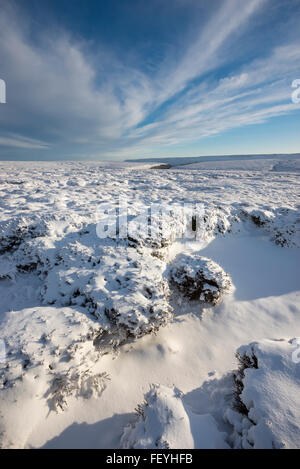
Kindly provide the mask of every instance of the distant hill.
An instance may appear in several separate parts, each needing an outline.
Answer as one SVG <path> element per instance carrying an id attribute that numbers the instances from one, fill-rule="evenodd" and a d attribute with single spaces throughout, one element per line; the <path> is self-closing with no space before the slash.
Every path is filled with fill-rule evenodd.
<path id="1" fill-rule="evenodd" d="M 300 159 L 300 153 L 296 153 L 294 154 L 261 154 L 239 155 L 222 155 L 210 156 L 188 157 L 172 157 L 152 158 L 130 159 L 124 160 L 127 162 L 150 162 L 148 163 L 155 162 L 162 164 L 165 163 L 174 166 L 197 163 L 212 162 L 237 161 L 244 161 L 262 159 L 278 159 L 280 160 L 284 158 L 291 159 Z"/>

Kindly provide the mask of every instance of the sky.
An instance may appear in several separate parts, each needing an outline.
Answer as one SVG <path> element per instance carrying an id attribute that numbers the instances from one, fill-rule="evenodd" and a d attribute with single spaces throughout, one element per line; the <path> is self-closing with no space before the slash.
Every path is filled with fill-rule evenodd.
<path id="1" fill-rule="evenodd" d="M 300 103 L 292 101 L 292 82 L 300 78 L 300 0 L 34 0 L 0 0 L 0 79 L 6 83 L 6 103 L 0 103 L 0 160 L 121 160 L 135 158 L 300 152 Z"/>

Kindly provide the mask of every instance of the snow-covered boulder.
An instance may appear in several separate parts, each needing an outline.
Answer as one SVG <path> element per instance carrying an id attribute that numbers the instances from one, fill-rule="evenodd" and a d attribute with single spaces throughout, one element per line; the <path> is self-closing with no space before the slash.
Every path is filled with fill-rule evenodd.
<path id="1" fill-rule="evenodd" d="M 4 254 L 15 250 L 25 241 L 42 236 L 47 236 L 47 223 L 45 220 L 38 217 L 26 218 L 22 216 L 19 216 L 14 218 L 2 221 L 0 221 L 0 254 Z"/>
<path id="2" fill-rule="evenodd" d="M 300 223 L 299 212 L 297 209 L 293 209 L 282 207 L 275 209 L 271 207 L 265 208 L 244 207 L 241 211 L 240 216 L 241 220 L 250 220 L 252 224 L 264 231 L 275 244 L 284 247 L 300 247 Z"/>
<path id="3" fill-rule="evenodd" d="M 168 282 L 163 276 L 166 266 L 166 262 L 151 255 L 152 251 L 142 246 L 131 246 L 127 240 L 99 239 L 96 234 L 95 227 L 91 225 L 79 234 L 73 234 L 56 248 L 56 255 L 51 264 L 46 266 L 47 271 L 42 292 L 42 299 L 45 304 L 70 305 L 83 307 L 98 320 L 99 325 L 104 329 L 103 338 L 96 341 L 98 346 L 107 349 L 107 344 L 118 345 L 129 338 L 136 338 L 155 331 L 160 327 L 168 323 L 172 316 L 172 309 L 168 303 L 169 289 Z"/>
<path id="4" fill-rule="evenodd" d="M 183 296 L 191 300 L 198 300 L 215 305 L 220 302 L 222 295 L 230 289 L 231 284 L 231 280 L 228 274 L 216 263 L 210 259 L 208 259 L 197 254 L 182 254 L 177 257 L 170 270 L 170 276 L 171 282 Z"/>
<path id="5" fill-rule="evenodd" d="M 215 420 L 212 415 L 208 414 L 199 415 L 193 413 L 191 409 L 186 406 L 183 401 L 183 394 L 176 388 L 171 388 L 156 384 L 151 387 L 149 392 L 146 393 L 144 403 L 137 408 L 137 418 L 135 422 L 125 428 L 121 440 L 121 447 L 125 449 L 193 449 L 228 448 L 225 438 L 225 434 L 219 431 Z"/>
<path id="6" fill-rule="evenodd" d="M 14 263 L 12 262 L 11 261 L 8 256 L 2 256 L 0 266 L 0 280 L 3 279 L 7 278 L 8 279 L 14 280 L 16 273 L 17 269 Z"/>
<path id="7" fill-rule="evenodd" d="M 228 409 L 225 414 L 225 419 L 233 425 L 234 429 L 232 440 L 234 447 L 251 448 L 257 449 L 262 448 L 270 449 L 275 448 L 300 448 L 300 378 L 299 339 L 263 340 L 239 348 L 237 354 L 240 365 L 239 369 L 235 376 L 236 391 L 235 409 Z"/>
<path id="8" fill-rule="evenodd" d="M 44 306 L 9 312 L 0 317 L 0 405 L 1 409 L 0 428 L 0 448 L 23 447 L 27 437 L 41 419 L 46 419 L 50 411 L 58 412 L 67 408 L 70 401 L 73 397 L 87 399 L 94 395 L 98 398 L 103 393 L 109 381 L 109 377 L 100 361 L 101 353 L 97 351 L 93 343 L 100 330 L 98 322 L 87 315 L 81 309 Z"/>

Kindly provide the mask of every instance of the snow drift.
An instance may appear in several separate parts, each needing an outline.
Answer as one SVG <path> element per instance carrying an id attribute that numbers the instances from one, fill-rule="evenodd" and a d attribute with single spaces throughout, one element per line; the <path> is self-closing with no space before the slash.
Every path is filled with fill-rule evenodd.
<path id="1" fill-rule="evenodd" d="M 159 385 L 153 385 L 148 393 L 146 394 L 144 403 L 138 406 L 137 413 L 138 416 L 136 421 L 125 429 L 121 439 L 121 447 L 128 449 L 132 448 L 137 449 L 189 449 L 222 448 L 224 449 L 229 447 L 225 441 L 226 435 L 218 430 L 217 425 L 213 417 L 209 414 L 203 415 L 196 415 L 189 409 L 185 408 L 182 398 L 182 394 L 180 390 Z"/>
<path id="2" fill-rule="evenodd" d="M 247 396 L 247 379 L 240 376 L 240 413 L 232 407 L 223 428 L 213 410 L 205 412 L 189 407 L 172 388 L 173 382 L 186 392 L 202 385 L 209 373 L 230 371 L 232 350 L 267 334 L 278 339 L 283 331 L 289 337 L 299 328 L 297 286 L 297 249 L 300 245 L 299 190 L 298 175 L 290 171 L 280 171 L 282 165 L 264 173 L 249 168 L 242 171 L 172 169 L 168 170 L 140 169 L 134 165 L 101 165 L 94 163 L 0 163 L 1 218 L 0 223 L 0 346 L 0 446 L 6 447 L 40 446 L 71 423 L 79 421 L 80 408 L 89 421 L 108 419 L 117 412 L 127 415 L 137 404 L 150 382 L 160 382 L 172 391 L 159 387 L 147 397 L 155 423 L 151 429 L 146 420 L 137 424 L 137 433 L 128 430 L 128 442 L 124 436 L 124 446 L 148 445 L 140 440 L 140 432 L 144 429 L 153 445 L 178 445 L 176 438 L 180 418 L 184 416 L 186 445 L 224 445 L 222 433 L 226 430 L 226 443 L 238 447 L 250 445 L 294 446 L 299 443 L 290 435 L 295 420 L 287 418 L 287 440 L 283 437 L 285 429 L 259 437 L 257 430 L 263 426 L 262 410 L 252 417 L 252 405 Z M 242 280 L 247 285 L 242 293 L 234 290 L 238 281 L 236 271 L 244 275 L 249 265 L 239 264 L 234 246 L 230 248 L 228 265 L 214 257 L 215 240 L 253 240 L 254 258 L 267 244 L 263 244 L 256 250 L 256 240 L 262 239 L 273 248 L 269 254 L 279 260 L 286 259 L 284 288 L 263 288 L 269 281 L 263 278 L 259 295 L 249 294 L 256 267 Z M 127 199 L 130 230 L 126 237 L 114 236 L 101 239 L 97 236 L 97 208 L 108 205 L 116 207 L 120 198 Z M 160 427 L 159 402 L 166 402 L 176 417 L 168 431 Z M 147 218 L 147 236 L 141 228 L 140 210 L 154 206 L 155 230 Z M 175 289 L 185 300 L 185 311 L 180 311 L 171 299 Z M 266 418 L 274 421 L 274 429 L 284 424 L 266 406 Z M 262 349 L 257 346 L 258 368 L 249 368 L 253 375 L 261 373 Z M 293 380 L 293 367 L 289 371 L 286 357 L 286 367 L 280 371 Z M 282 397 L 290 384 L 277 384 Z M 193 431 L 200 426 L 211 429 L 205 441 L 205 431 Z M 121 369 L 124 362 L 130 365 L 125 378 Z M 115 445 L 119 444 L 116 434 L 108 442 Z M 277 261 L 278 277 L 283 272 Z M 269 258 L 265 256 L 267 278 Z M 210 246 L 210 254 L 200 252 Z M 295 425 L 295 436 L 300 433 Z"/>
<path id="3" fill-rule="evenodd" d="M 235 375 L 236 390 L 235 411 L 229 410 L 225 413 L 225 417 L 234 426 L 234 432 L 232 436 L 234 447 L 264 449 L 300 448 L 300 369 L 298 361 L 293 360 L 293 355 L 297 346 L 295 339 L 283 340 L 264 340 L 240 347 L 237 352 L 239 363 L 239 370 Z"/>

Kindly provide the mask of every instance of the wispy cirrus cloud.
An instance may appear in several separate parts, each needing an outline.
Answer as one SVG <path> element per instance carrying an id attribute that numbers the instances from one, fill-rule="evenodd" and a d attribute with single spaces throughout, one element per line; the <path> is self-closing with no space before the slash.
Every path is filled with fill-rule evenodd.
<path id="1" fill-rule="evenodd" d="M 236 49 L 236 41 L 247 42 L 247 32 L 258 16 L 263 15 L 269 2 L 265 0 L 250 0 L 244 3 L 237 0 L 227 0 L 220 3 L 218 10 L 202 23 L 199 17 L 199 29 L 185 39 L 176 54 L 168 54 L 148 72 L 138 63 L 132 64 L 99 43 L 91 49 L 88 40 L 74 40 L 72 34 L 62 30 L 38 31 L 38 39 L 32 39 L 30 19 L 21 17 L 19 11 L 6 6 L 0 19 L 0 73 L 7 83 L 7 105 L 0 107 L 0 146 L 59 152 L 62 156 L 67 152 L 82 153 L 84 148 L 88 157 L 93 155 L 117 157 L 154 153 L 158 149 L 191 142 L 234 128 L 264 122 L 268 119 L 295 111 L 295 107 L 290 100 L 290 82 L 299 71 L 300 48 L 297 35 L 286 44 L 274 43 L 264 57 L 253 58 L 246 63 L 239 62 L 226 70 L 227 63 L 234 63 L 233 53 Z"/>
<path id="2" fill-rule="evenodd" d="M 290 100 L 291 90 L 290 86 L 293 78 L 298 72 L 298 66 L 300 59 L 300 49 L 296 43 L 276 48 L 270 56 L 253 62 L 243 67 L 239 74 L 217 80 L 212 83 L 208 81 L 194 87 L 169 106 L 162 119 L 137 130 L 137 136 L 147 138 L 147 134 L 153 134 L 154 141 L 161 136 L 163 141 L 172 144 L 176 142 L 204 137 L 230 128 L 263 122 L 272 117 L 295 111 L 295 106 Z"/>
<path id="3" fill-rule="evenodd" d="M 0 137 L 0 145 L 17 148 L 41 150 L 49 148 L 49 146 L 47 143 L 40 141 L 36 139 L 33 139 L 21 137 L 17 135 L 11 135 L 7 137 Z"/>

